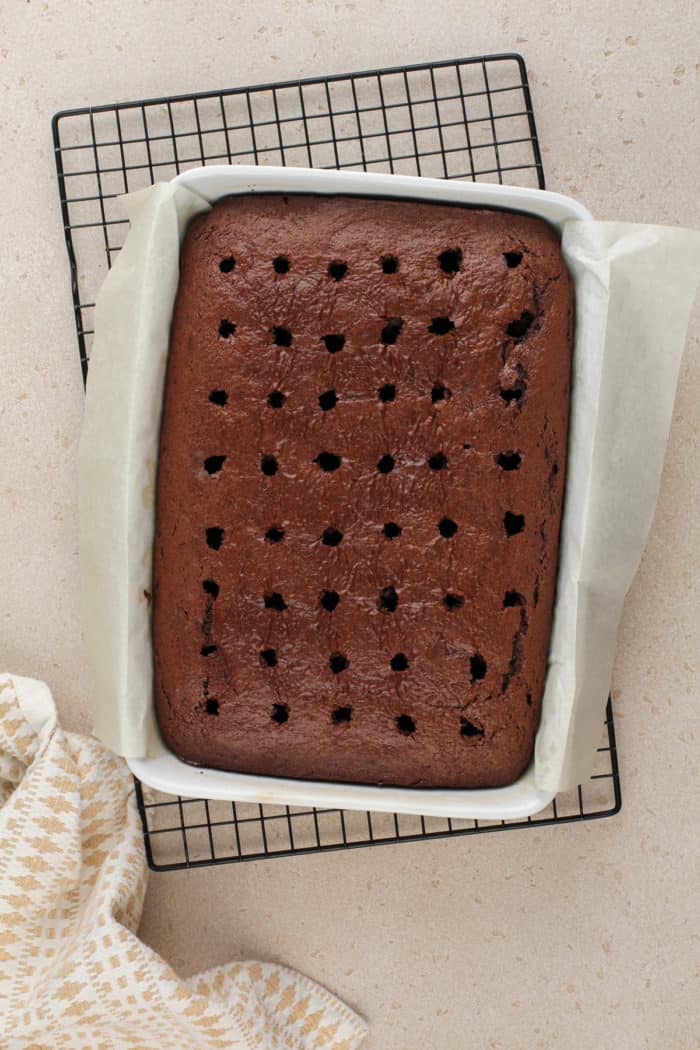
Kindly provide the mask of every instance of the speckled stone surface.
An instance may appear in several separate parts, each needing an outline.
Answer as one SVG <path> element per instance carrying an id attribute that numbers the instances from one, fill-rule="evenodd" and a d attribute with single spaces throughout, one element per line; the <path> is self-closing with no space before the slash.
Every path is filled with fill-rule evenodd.
<path id="1" fill-rule="evenodd" d="M 588 824 L 155 875 L 149 884 L 140 934 L 184 974 L 237 958 L 278 959 L 325 983 L 363 1013 L 372 1024 L 366 1050 L 513 1050 L 582 1050 L 694 1048 L 700 1024 L 695 974 L 700 905 L 693 889 L 697 876 L 700 609 L 698 599 L 700 312 L 696 303 L 679 385 L 656 516 L 640 570 L 626 602 L 615 671 L 614 697 L 625 803 L 618 818 Z M 517 48 L 527 60 L 548 188 L 577 196 L 599 218 L 700 226 L 698 112 L 700 101 L 696 15 L 686 0 L 670 0 L 661 11 L 637 0 L 579 5 L 497 1 L 476 7 L 458 0 L 397 4 L 375 0 L 295 0 L 140 2 L 35 0 L 3 5 L 0 14 L 0 229 L 0 419 L 2 450 L 0 493 L 0 649 L 5 667 L 48 680 L 68 728 L 89 728 L 89 685 L 79 626 L 75 458 L 83 398 L 49 127 L 50 116 L 60 108 Z"/>
<path id="2" fill-rule="evenodd" d="M 192 221 L 182 249 L 180 286 L 174 312 L 160 443 L 153 601 L 156 708 L 163 735 L 174 751 L 189 762 L 253 773 L 409 786 L 494 787 L 514 782 L 531 758 L 543 689 L 555 580 L 565 464 L 573 310 L 572 286 L 553 229 L 526 215 L 409 202 L 258 194 L 229 199 Z"/>

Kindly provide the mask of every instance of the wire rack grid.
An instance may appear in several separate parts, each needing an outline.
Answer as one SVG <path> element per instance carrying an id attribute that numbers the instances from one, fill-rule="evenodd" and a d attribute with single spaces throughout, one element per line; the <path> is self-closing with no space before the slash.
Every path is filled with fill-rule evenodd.
<path id="1" fill-rule="evenodd" d="M 170 178 L 187 168 L 218 163 L 289 165 L 399 173 L 544 188 L 544 176 L 525 64 L 519 54 L 500 54 L 69 110 L 55 114 L 52 125 L 62 218 L 71 272 L 73 305 L 83 378 L 87 377 L 96 293 L 129 228 L 118 196 Z M 612 708 L 609 701 L 597 766 L 589 782 L 566 797 L 559 796 L 548 810 L 528 820 L 484 822 L 216 802 L 156 795 L 135 784 L 148 860 L 155 871 L 459 835 L 593 819 L 618 813 L 621 797 Z"/>

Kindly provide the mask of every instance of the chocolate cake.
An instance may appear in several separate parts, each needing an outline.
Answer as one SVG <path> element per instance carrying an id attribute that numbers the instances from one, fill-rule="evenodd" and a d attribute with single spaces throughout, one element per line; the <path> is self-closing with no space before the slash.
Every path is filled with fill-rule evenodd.
<path id="1" fill-rule="evenodd" d="M 153 595 L 155 702 L 162 735 L 170 748 L 187 762 L 236 771 L 300 778 L 414 786 L 483 787 L 513 782 L 530 762 L 546 672 L 565 470 L 573 314 L 572 287 L 555 232 L 541 220 L 520 213 L 376 198 L 257 194 L 225 198 L 192 221 L 182 246 L 180 282 L 172 324 L 160 443 Z"/>

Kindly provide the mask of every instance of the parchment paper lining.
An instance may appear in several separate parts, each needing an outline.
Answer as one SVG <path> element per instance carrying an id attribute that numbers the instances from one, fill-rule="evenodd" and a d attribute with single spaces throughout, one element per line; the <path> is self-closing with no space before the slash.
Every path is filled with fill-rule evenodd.
<path id="1" fill-rule="evenodd" d="M 565 791 L 586 780 L 593 768 L 611 677 L 622 605 L 642 554 L 654 510 L 688 319 L 700 273 L 700 232 L 677 228 L 568 220 L 560 225 L 563 252 L 576 285 L 576 324 L 567 479 L 558 582 L 548 674 L 535 753 L 535 783 L 540 790 Z M 79 462 L 81 551 L 84 630 L 94 681 L 95 734 L 111 749 L 127 757 L 155 757 L 163 751 L 152 711 L 152 665 L 149 610 L 158 437 L 171 314 L 177 289 L 179 245 L 190 218 L 211 206 L 201 197 L 182 186 L 167 182 L 122 198 L 131 225 L 127 240 L 98 297 Z"/>

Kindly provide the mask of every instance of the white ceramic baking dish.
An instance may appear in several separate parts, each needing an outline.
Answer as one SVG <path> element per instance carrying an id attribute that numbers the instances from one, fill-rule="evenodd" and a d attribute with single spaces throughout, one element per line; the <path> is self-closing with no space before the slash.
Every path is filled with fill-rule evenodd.
<path id="1" fill-rule="evenodd" d="M 261 803 L 405 813 L 479 820 L 520 819 L 536 813 L 551 803 L 552 794 L 536 789 L 533 764 L 517 782 L 507 787 L 481 790 L 396 788 L 257 776 L 190 766 L 169 752 L 153 759 L 129 759 L 131 771 L 147 786 L 175 795 Z M 545 191 L 497 185 L 373 173 L 251 166 L 208 166 L 184 172 L 174 180 L 212 202 L 226 195 L 265 192 L 337 194 L 401 198 L 517 210 L 541 217 L 556 226 L 570 219 L 591 219 L 591 215 L 582 205 L 567 197 Z"/>

